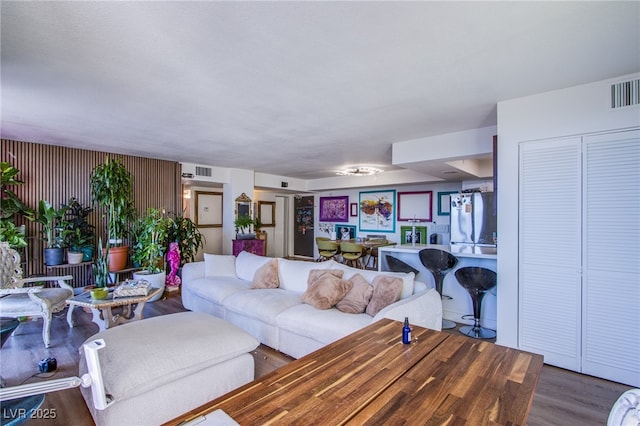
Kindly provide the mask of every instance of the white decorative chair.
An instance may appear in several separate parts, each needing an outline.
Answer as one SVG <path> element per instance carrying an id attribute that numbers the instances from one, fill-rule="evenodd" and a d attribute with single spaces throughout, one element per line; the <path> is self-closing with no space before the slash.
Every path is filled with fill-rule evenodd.
<path id="1" fill-rule="evenodd" d="M 20 257 L 17 251 L 11 249 L 7 242 L 0 242 L 0 316 L 16 318 L 27 316 L 41 316 L 44 320 L 42 336 L 46 348 L 50 346 L 50 326 L 52 313 L 60 312 L 65 308 L 67 299 L 73 296 L 73 288 L 64 281 L 73 279 L 72 275 L 60 276 L 51 276 L 27 278 L 23 278 L 20 266 Z M 60 287 L 45 288 L 41 286 L 25 287 L 25 284 L 37 282 L 46 282 L 54 280 Z"/>

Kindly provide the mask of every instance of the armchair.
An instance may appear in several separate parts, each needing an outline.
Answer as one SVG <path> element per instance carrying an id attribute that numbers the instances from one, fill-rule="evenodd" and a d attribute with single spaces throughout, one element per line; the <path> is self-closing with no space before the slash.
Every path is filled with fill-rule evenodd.
<path id="1" fill-rule="evenodd" d="M 20 255 L 5 242 L 0 242 L 0 316 L 16 318 L 26 316 L 41 316 L 44 320 L 42 335 L 45 347 L 50 347 L 50 326 L 52 314 L 62 311 L 66 305 L 66 300 L 73 295 L 73 288 L 64 281 L 73 279 L 72 275 L 44 277 L 23 278 L 20 266 Z M 29 283 L 55 281 L 60 287 L 45 288 L 41 286 L 24 286 Z"/>

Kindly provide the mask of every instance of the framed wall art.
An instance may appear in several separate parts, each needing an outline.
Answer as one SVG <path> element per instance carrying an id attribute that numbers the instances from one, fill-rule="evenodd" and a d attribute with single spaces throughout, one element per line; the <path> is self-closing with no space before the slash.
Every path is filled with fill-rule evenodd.
<path id="1" fill-rule="evenodd" d="M 358 203 L 351 203 L 350 206 L 350 216 L 353 217 L 357 217 L 358 215 Z"/>
<path id="2" fill-rule="evenodd" d="M 195 219 L 195 224 L 199 227 L 222 227 L 222 206 L 223 194 L 216 192 L 207 192 L 195 191 L 195 208 L 196 212 Z"/>
<path id="3" fill-rule="evenodd" d="M 401 226 L 401 244 L 412 244 L 414 241 L 412 229 L 412 226 Z M 416 226 L 415 244 L 426 244 L 427 238 L 427 226 Z"/>
<path id="4" fill-rule="evenodd" d="M 257 210 L 259 219 L 262 227 L 275 227 L 275 202 L 269 201 L 258 201 L 258 206 Z"/>
<path id="5" fill-rule="evenodd" d="M 335 196 L 333 197 L 319 197 L 320 204 L 319 221 L 324 222 L 349 222 L 349 196 Z"/>
<path id="6" fill-rule="evenodd" d="M 385 191 L 367 191 L 359 193 L 359 207 L 360 205 L 359 219 L 360 231 L 391 232 L 395 232 L 395 200 L 396 190 L 387 190 Z"/>
<path id="7" fill-rule="evenodd" d="M 459 193 L 461 191 L 447 191 L 443 192 L 437 192 L 438 200 L 438 215 L 443 216 L 450 216 L 451 201 L 450 194 Z"/>
<path id="8" fill-rule="evenodd" d="M 354 240 L 356 237 L 356 226 L 352 225 L 336 224 L 335 226 L 336 240 Z"/>
<path id="9" fill-rule="evenodd" d="M 422 222 L 432 222 L 432 191 L 415 191 L 413 192 L 398 192 L 398 199 L 397 203 L 398 207 L 397 212 L 397 220 L 399 221 L 418 220 Z"/>

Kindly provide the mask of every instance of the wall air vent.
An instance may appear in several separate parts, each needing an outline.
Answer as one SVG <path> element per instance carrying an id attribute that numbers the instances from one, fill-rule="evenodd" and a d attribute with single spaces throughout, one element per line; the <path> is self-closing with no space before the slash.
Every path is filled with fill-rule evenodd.
<path id="1" fill-rule="evenodd" d="M 640 79 L 628 81 L 614 84 L 611 85 L 611 108 L 613 109 L 635 105 L 640 105 Z"/>
<path id="2" fill-rule="evenodd" d="M 212 168 L 208 167 L 196 166 L 195 169 L 196 173 L 194 174 L 199 177 L 211 177 L 212 175 Z"/>

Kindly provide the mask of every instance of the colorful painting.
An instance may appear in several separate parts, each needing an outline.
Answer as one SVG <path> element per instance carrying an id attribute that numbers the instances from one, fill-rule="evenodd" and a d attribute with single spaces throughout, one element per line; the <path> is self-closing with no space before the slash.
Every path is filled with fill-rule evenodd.
<path id="1" fill-rule="evenodd" d="M 356 236 L 356 226 L 352 225 L 340 225 L 336 224 L 335 226 L 336 240 L 355 240 Z"/>
<path id="2" fill-rule="evenodd" d="M 360 231 L 395 232 L 395 200 L 396 190 L 388 190 L 386 191 L 368 191 L 359 193 L 360 199 L 360 214 L 359 218 L 360 224 Z"/>
<path id="3" fill-rule="evenodd" d="M 336 196 L 334 197 L 320 197 L 320 204 L 319 221 L 326 222 L 348 222 L 349 220 L 348 212 L 349 204 L 349 196 Z"/>

